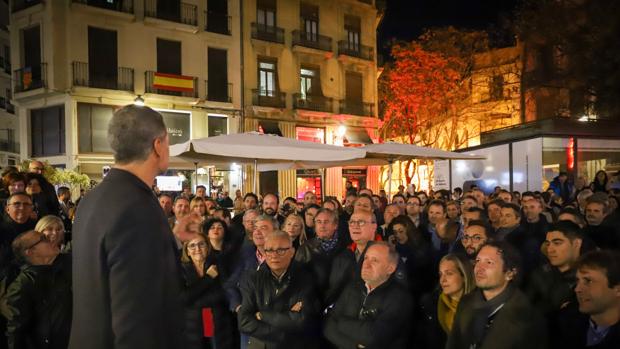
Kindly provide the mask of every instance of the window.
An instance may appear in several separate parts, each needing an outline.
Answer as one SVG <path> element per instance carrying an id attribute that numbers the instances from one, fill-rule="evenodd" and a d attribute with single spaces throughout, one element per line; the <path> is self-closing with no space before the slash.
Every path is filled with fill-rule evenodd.
<path id="1" fill-rule="evenodd" d="M 101 105 L 78 103 L 78 127 L 79 133 L 78 138 L 78 149 L 80 153 L 110 153 L 112 152 L 107 139 L 107 132 L 109 123 L 113 115 L 114 107 L 105 105 Z"/>
<path id="2" fill-rule="evenodd" d="M 302 26 L 301 31 L 304 39 L 310 41 L 318 42 L 318 7 L 311 5 L 302 3 L 300 8 L 301 12 L 300 14 L 301 18 L 301 22 Z"/>
<path id="3" fill-rule="evenodd" d="M 490 99 L 493 100 L 499 100 L 503 99 L 503 91 L 504 81 L 503 76 L 499 75 L 497 75 L 492 77 L 489 88 L 490 94 Z"/>
<path id="4" fill-rule="evenodd" d="M 228 15 L 227 16 L 228 11 L 227 4 L 228 0 L 207 0 L 207 31 L 212 32 L 224 34 L 230 34 L 229 30 Z"/>
<path id="5" fill-rule="evenodd" d="M 227 51 L 213 48 L 208 48 L 208 65 L 207 100 L 214 101 L 229 102 L 228 80 L 227 73 Z"/>
<path id="6" fill-rule="evenodd" d="M 346 35 L 347 49 L 355 51 L 360 51 L 360 42 L 361 22 L 359 17 L 351 16 L 346 15 L 345 18 L 345 27 L 344 27 Z"/>
<path id="7" fill-rule="evenodd" d="M 92 27 L 88 27 L 88 50 L 89 54 L 88 69 L 90 86 L 100 88 L 116 89 L 118 80 L 117 36 L 116 31 L 106 30 Z"/>
<path id="8" fill-rule="evenodd" d="M 317 68 L 306 66 L 302 66 L 300 72 L 300 79 L 301 83 L 300 90 L 302 98 L 306 99 L 308 95 L 321 95 L 320 80 L 320 76 L 319 69 Z"/>
<path id="9" fill-rule="evenodd" d="M 182 75 L 181 58 L 181 42 L 173 41 L 157 38 L 157 71 L 161 73 L 165 73 L 178 75 Z"/>
<path id="10" fill-rule="evenodd" d="M 210 137 L 228 134 L 228 117 L 221 115 L 213 115 L 209 114 L 208 117 L 208 137 Z"/>
<path id="11" fill-rule="evenodd" d="M 35 157 L 61 155 L 65 154 L 65 136 L 64 113 L 64 106 L 58 106 L 41 109 L 31 110 L 31 156 Z"/>
<path id="12" fill-rule="evenodd" d="M 259 60 L 258 65 L 259 63 L 259 78 L 258 76 L 259 84 L 259 96 L 265 96 L 274 97 L 278 89 L 277 82 L 277 65 L 276 61 L 266 60 Z"/>
<path id="13" fill-rule="evenodd" d="M 257 22 L 259 25 L 260 30 L 264 30 L 268 27 L 276 27 L 276 0 L 257 0 Z"/>

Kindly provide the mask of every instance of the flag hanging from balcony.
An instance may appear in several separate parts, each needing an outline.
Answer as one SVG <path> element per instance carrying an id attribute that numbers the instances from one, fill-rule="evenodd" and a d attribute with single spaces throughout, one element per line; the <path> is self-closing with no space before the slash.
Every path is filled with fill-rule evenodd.
<path id="1" fill-rule="evenodd" d="M 171 74 L 161 73 L 155 72 L 153 80 L 153 87 L 159 89 L 164 90 L 184 92 L 194 92 L 194 78 L 186 76 Z"/>
<path id="2" fill-rule="evenodd" d="M 29 89 L 31 84 L 32 84 L 32 69 L 29 67 L 25 67 L 23 71 L 22 79 L 22 83 L 24 90 L 25 90 Z"/>

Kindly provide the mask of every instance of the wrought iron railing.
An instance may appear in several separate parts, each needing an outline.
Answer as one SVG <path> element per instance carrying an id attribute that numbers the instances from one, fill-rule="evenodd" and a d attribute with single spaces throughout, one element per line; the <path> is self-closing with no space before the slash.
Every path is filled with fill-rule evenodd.
<path id="1" fill-rule="evenodd" d="M 42 64 L 32 67 L 25 67 L 14 71 L 15 87 L 15 92 L 22 92 L 36 89 L 46 87 L 46 63 L 40 63 Z"/>
<path id="2" fill-rule="evenodd" d="M 42 3 L 42 0 L 13 0 L 12 12 L 14 13 L 36 5 Z"/>
<path id="3" fill-rule="evenodd" d="M 79 86 L 127 91 L 134 92 L 134 71 L 132 68 L 118 67 L 115 75 L 99 74 L 91 75 L 88 63 L 80 62 L 72 62 L 73 81 L 73 86 Z"/>
<path id="4" fill-rule="evenodd" d="M 286 108 L 286 93 L 278 91 L 263 90 L 257 89 L 252 89 L 252 99 L 253 105 L 269 107 L 280 108 Z"/>
<path id="5" fill-rule="evenodd" d="M 284 44 L 284 29 L 278 27 L 272 26 L 267 25 L 254 22 L 255 23 L 251 23 L 251 37 L 254 39 Z"/>
<path id="6" fill-rule="evenodd" d="M 332 98 L 319 95 L 312 95 L 297 93 L 293 94 L 293 105 L 295 109 L 303 109 L 322 112 L 333 112 L 333 100 Z"/>
<path id="7" fill-rule="evenodd" d="M 374 58 L 374 53 L 373 48 L 368 46 L 362 45 L 358 43 L 345 40 L 338 42 L 338 55 L 344 55 L 356 57 L 363 59 L 372 61 Z"/>
<path id="8" fill-rule="evenodd" d="M 117 1 L 112 2 L 104 0 L 72 0 L 72 2 L 100 8 L 114 11 L 126 13 L 133 14 L 134 12 L 133 0 L 129 0 Z"/>
<path id="9" fill-rule="evenodd" d="M 209 32 L 217 33 L 227 35 L 231 35 L 232 31 L 232 17 L 227 15 L 211 11 L 205 11 L 205 30 Z"/>
<path id="10" fill-rule="evenodd" d="M 340 113 L 345 114 L 363 116 L 374 116 L 374 104 L 370 103 L 358 102 L 342 100 L 340 103 Z"/>
<path id="11" fill-rule="evenodd" d="M 196 26 L 197 24 L 197 6 L 192 4 L 182 3 L 181 1 L 179 12 L 158 11 L 158 1 L 165 1 L 163 0 L 145 0 L 145 5 L 144 11 L 145 17 L 149 17 L 161 19 L 175 22 L 189 25 Z M 167 1 L 175 1 L 173 0 L 164 0 Z"/>
<path id="12" fill-rule="evenodd" d="M 220 84 L 216 84 L 212 81 L 211 85 L 209 84 L 209 80 L 205 81 L 206 95 L 206 100 L 211 101 L 225 102 L 232 103 L 232 95 L 233 85 L 232 83 L 228 83 L 225 85 Z"/>
<path id="13" fill-rule="evenodd" d="M 298 30 L 294 30 L 292 33 L 292 43 L 294 47 L 296 45 L 313 48 L 320 50 L 327 51 L 332 51 L 332 38 L 322 35 L 315 33 Z"/>

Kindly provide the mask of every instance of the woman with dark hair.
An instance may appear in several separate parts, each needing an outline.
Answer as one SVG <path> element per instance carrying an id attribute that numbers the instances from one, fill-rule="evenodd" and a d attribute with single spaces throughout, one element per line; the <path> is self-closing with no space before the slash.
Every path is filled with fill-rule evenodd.
<path id="1" fill-rule="evenodd" d="M 609 179 L 607 173 L 603 170 L 599 170 L 596 174 L 594 180 L 591 182 L 590 187 L 593 192 L 607 192 L 609 183 Z"/>
<path id="2" fill-rule="evenodd" d="M 433 285 L 433 279 L 432 252 L 430 244 L 423 234 L 413 223 L 409 217 L 401 215 L 393 219 L 386 229 L 389 240 L 395 247 L 401 258 L 406 268 L 411 286 L 412 292 L 417 299 L 423 293 L 430 291 Z"/>
<path id="3" fill-rule="evenodd" d="M 233 331 L 230 312 L 228 310 L 224 292 L 220 283 L 221 275 L 208 236 L 201 232 L 192 239 L 184 243 L 181 256 L 184 285 L 183 295 L 184 297 L 186 321 L 185 330 L 187 342 L 186 348 L 196 349 L 217 348 L 232 348 L 236 345 L 233 340 Z"/>

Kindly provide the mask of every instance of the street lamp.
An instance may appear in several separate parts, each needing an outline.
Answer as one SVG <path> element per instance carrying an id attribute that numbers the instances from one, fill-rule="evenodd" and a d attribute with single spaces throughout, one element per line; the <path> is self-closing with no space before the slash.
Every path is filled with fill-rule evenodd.
<path id="1" fill-rule="evenodd" d="M 145 102 L 141 95 L 138 95 L 134 100 L 134 105 L 139 106 L 144 106 L 145 104 Z"/>

